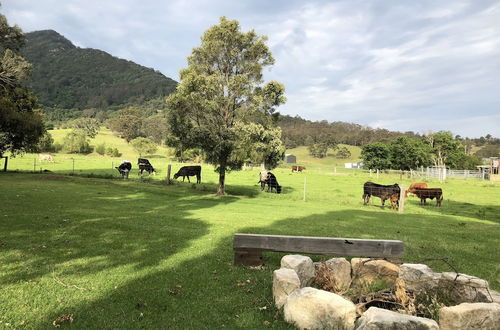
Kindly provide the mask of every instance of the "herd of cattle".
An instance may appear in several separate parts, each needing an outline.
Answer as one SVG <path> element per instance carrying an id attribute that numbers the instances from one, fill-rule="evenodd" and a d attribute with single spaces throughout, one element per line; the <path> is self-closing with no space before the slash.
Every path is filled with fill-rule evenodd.
<path id="1" fill-rule="evenodd" d="M 381 199 L 382 206 L 384 206 L 386 200 L 390 200 L 391 208 L 395 209 L 399 207 L 399 203 L 401 192 L 401 190 L 398 184 L 388 185 L 383 185 L 371 182 L 366 182 L 363 187 L 363 199 L 364 205 L 368 204 L 371 196 L 375 196 Z M 436 199 L 436 206 L 440 206 L 443 199 L 442 188 L 428 188 L 427 183 L 421 182 L 416 182 L 411 184 L 407 191 L 405 193 L 405 198 L 412 194 L 420 198 L 420 203 L 425 205 L 427 199 Z"/>
<path id="2" fill-rule="evenodd" d="M 364 205 L 369 204 L 371 196 L 379 197 L 383 206 L 385 205 L 385 201 L 389 199 L 392 209 L 398 208 L 401 193 L 401 189 L 398 184 L 388 185 L 383 185 L 371 182 L 365 182 L 363 188 L 363 199 Z M 436 199 L 436 206 L 440 206 L 443 199 L 442 188 L 429 188 L 425 182 L 416 182 L 411 184 L 405 194 L 405 198 L 412 194 L 420 198 L 420 203 L 425 205 L 427 199 Z M 263 192 L 267 184 L 267 192 L 274 192 L 278 194 L 282 193 L 282 187 L 278 182 L 276 177 L 272 172 L 266 171 L 260 171 L 259 183 Z M 174 180 L 182 176 L 184 181 L 186 177 L 190 183 L 190 176 L 196 176 L 197 184 L 201 183 L 201 166 L 184 166 L 180 168 L 178 172 L 174 174 Z M 146 172 L 153 174 L 157 173 L 148 159 L 140 158 L 138 160 L 139 172 L 139 176 Z M 132 168 L 132 164 L 128 161 L 123 161 L 117 169 L 123 178 L 127 178 Z M 292 166 L 292 172 L 301 172 L 307 168 L 302 166 Z"/>

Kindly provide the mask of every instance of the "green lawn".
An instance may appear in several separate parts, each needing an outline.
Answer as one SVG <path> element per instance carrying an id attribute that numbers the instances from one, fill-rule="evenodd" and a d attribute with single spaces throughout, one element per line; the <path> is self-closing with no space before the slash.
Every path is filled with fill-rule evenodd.
<path id="1" fill-rule="evenodd" d="M 146 328 L 231 328 L 287 328 L 280 313 L 272 305 L 271 282 L 272 271 L 279 267 L 280 253 L 264 253 L 265 268 L 259 269 L 232 267 L 232 235 L 237 232 L 363 238 L 398 239 L 405 242 L 405 262 L 418 262 L 423 259 L 447 257 L 458 271 L 487 279 L 493 289 L 500 290 L 500 256 L 497 248 L 500 244 L 500 185 L 476 180 L 449 180 L 443 184 L 431 181 L 429 186 L 441 186 L 444 191 L 443 207 L 421 207 L 416 199 L 408 198 L 404 215 L 380 207 L 377 197 L 370 206 L 362 206 L 362 183 L 370 179 L 382 183 L 411 183 L 410 179 L 384 175 L 377 179 L 356 171 L 336 176 L 330 166 L 314 166 L 303 173 L 291 173 L 288 167 L 273 170 L 284 190 L 282 195 L 262 193 L 258 186 L 258 169 L 230 173 L 227 177 L 228 197 L 214 197 L 217 179 L 212 166 L 203 164 L 202 185 L 175 182 L 172 186 L 162 185 L 167 159 L 157 158 L 152 163 L 163 160 L 162 174 L 142 181 L 133 174 L 129 180 L 75 177 L 55 174 L 0 173 L 0 327 L 50 328 L 59 316 L 73 314 L 72 327 L 105 329 Z M 87 157 L 88 169 L 96 173 L 113 173 L 112 167 L 102 168 L 101 158 Z M 439 262 L 426 262 L 437 271 L 450 271 L 447 266 Z M 62 173 L 69 170 L 66 163 L 59 166 Z M 24 158 L 16 158 L 12 163 L 20 162 Z M 307 186 L 304 203 L 304 181 Z"/>

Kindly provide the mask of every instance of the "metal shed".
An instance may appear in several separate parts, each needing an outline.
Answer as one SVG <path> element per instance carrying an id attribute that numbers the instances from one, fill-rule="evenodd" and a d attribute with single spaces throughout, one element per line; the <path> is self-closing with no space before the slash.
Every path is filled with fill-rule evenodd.
<path id="1" fill-rule="evenodd" d="M 298 161 L 296 161 L 296 156 L 292 154 L 285 154 L 284 158 L 284 162 L 288 164 L 294 164 Z"/>

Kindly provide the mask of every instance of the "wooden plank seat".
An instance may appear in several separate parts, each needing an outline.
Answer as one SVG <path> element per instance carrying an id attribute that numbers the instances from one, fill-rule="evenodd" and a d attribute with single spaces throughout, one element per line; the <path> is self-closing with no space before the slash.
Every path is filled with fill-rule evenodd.
<path id="1" fill-rule="evenodd" d="M 389 258 L 391 259 L 402 258 L 404 251 L 404 246 L 402 241 L 396 240 L 386 240 L 324 237 L 296 236 L 279 235 L 245 234 L 238 233 L 234 235 L 233 248 L 235 253 L 234 258 L 234 264 L 244 266 L 257 266 L 262 264 L 262 251 L 285 252 L 339 256 L 373 257 L 380 258 Z"/>

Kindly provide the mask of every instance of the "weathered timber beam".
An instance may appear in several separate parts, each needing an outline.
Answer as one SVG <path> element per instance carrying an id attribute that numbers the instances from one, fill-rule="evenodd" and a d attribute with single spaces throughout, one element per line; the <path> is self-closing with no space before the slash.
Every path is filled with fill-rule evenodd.
<path id="1" fill-rule="evenodd" d="M 236 251 L 248 250 L 286 252 L 343 256 L 372 257 L 387 258 L 403 258 L 404 248 L 403 242 L 398 240 L 385 240 L 365 239 L 343 238 L 316 237 L 300 236 L 273 235 L 251 234 L 238 234 L 234 234 L 233 247 Z"/>

